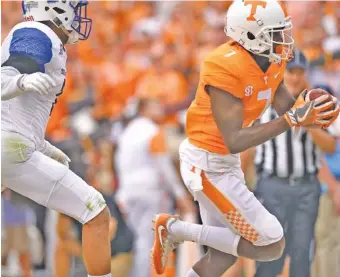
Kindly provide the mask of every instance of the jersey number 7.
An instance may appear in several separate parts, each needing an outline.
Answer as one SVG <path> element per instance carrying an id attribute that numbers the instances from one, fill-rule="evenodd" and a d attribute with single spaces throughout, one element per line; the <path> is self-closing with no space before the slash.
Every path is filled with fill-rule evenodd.
<path id="1" fill-rule="evenodd" d="M 259 92 L 257 96 L 257 101 L 267 100 L 266 101 L 266 103 L 261 114 L 258 118 L 260 118 L 264 113 L 270 105 L 271 103 L 272 93 L 272 89 L 270 88 Z M 257 120 L 254 120 L 250 122 L 250 124 L 246 127 L 249 127 L 253 125 L 253 123 Z"/>
<path id="2" fill-rule="evenodd" d="M 50 116 L 51 115 L 55 105 L 57 104 L 58 97 L 61 95 L 62 95 L 64 87 L 65 87 L 66 79 L 64 79 L 63 86 L 62 84 L 61 90 L 57 95 L 56 93 L 56 98 L 53 104 L 52 105 L 50 112 Z"/>

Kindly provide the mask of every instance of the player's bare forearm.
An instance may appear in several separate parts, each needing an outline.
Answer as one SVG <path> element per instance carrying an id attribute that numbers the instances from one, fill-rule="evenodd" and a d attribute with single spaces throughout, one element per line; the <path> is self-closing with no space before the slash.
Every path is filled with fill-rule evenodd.
<path id="1" fill-rule="evenodd" d="M 292 108 L 296 100 L 294 98 L 291 94 L 286 87 L 283 82 L 282 82 L 277 89 L 272 105 L 275 110 L 280 116 L 285 114 L 286 112 Z"/>
<path id="2" fill-rule="evenodd" d="M 243 128 L 235 132 L 231 135 L 229 135 L 229 131 L 225 130 L 222 134 L 225 142 L 228 146 L 231 153 L 239 153 L 253 147 L 260 145 L 273 138 L 290 129 L 289 125 L 283 116 L 266 123 L 253 126 L 247 128 Z"/>
<path id="3" fill-rule="evenodd" d="M 212 111 L 218 127 L 223 137 L 225 143 L 231 153 L 239 153 L 251 147 L 257 146 L 288 130 L 290 127 L 286 119 L 282 116 L 274 120 L 267 123 L 249 127 L 244 129 L 242 126 L 244 119 L 244 109 L 242 100 L 235 97 L 229 93 L 223 91 L 213 87 L 207 87 L 210 96 L 212 105 Z"/>

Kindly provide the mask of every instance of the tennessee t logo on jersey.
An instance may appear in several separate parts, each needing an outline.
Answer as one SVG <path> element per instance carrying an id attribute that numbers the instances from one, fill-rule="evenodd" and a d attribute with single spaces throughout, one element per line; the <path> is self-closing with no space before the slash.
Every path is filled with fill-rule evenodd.
<path id="1" fill-rule="evenodd" d="M 268 2 L 262 1 L 244 1 L 244 4 L 245 6 L 249 5 L 253 6 L 251 8 L 251 12 L 249 16 L 247 18 L 248 21 L 256 21 L 255 16 L 254 18 L 255 13 L 256 15 L 257 7 L 260 6 L 264 8 L 266 7 L 267 3 Z"/>

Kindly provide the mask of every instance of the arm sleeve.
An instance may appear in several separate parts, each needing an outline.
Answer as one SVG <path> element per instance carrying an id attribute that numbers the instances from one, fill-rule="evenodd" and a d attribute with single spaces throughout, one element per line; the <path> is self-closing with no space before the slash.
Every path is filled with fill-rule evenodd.
<path id="1" fill-rule="evenodd" d="M 5 101 L 20 95 L 24 92 L 23 90 L 19 88 L 18 84 L 19 80 L 23 75 L 16 69 L 12 67 L 1 67 L 1 101 Z"/>
<path id="2" fill-rule="evenodd" d="M 203 69 L 203 81 L 205 86 L 209 85 L 210 86 L 217 88 L 231 94 L 236 97 L 242 99 L 244 96 L 244 91 L 242 87 L 240 78 L 237 77 L 235 73 L 229 67 L 232 65 L 224 64 L 219 63 L 221 62 L 208 60 L 204 62 Z"/>
<path id="3" fill-rule="evenodd" d="M 170 156 L 168 155 L 168 151 L 164 134 L 162 132 L 158 132 L 152 139 L 150 143 L 150 153 L 154 159 L 154 163 L 163 178 L 164 183 L 162 184 L 166 185 L 165 190 L 172 194 L 176 198 L 181 198 L 185 196 L 185 191 L 178 177 Z"/>
<path id="4" fill-rule="evenodd" d="M 47 141 L 45 139 L 44 142 L 40 147 L 38 150 L 39 151 L 45 155 L 49 157 L 52 157 L 55 153 L 59 149 L 54 146 Z"/>

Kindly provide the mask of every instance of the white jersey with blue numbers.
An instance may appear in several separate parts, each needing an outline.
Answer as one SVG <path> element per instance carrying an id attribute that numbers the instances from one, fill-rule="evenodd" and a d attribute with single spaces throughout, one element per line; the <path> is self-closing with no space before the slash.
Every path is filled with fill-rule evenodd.
<path id="1" fill-rule="evenodd" d="M 44 142 L 45 132 L 48 121 L 58 95 L 60 95 L 65 84 L 66 66 L 67 55 L 62 43 L 58 36 L 47 26 L 38 22 L 24 22 L 16 25 L 10 32 L 2 44 L 1 64 L 3 64 L 8 60 L 10 56 L 26 56 L 34 59 L 38 66 L 40 72 L 47 74 L 56 82 L 57 86 L 52 88 L 48 95 L 41 95 L 37 93 L 28 91 L 21 95 L 6 101 L 2 101 L 1 116 L 1 129 L 21 134 L 34 142 L 37 148 Z"/>

